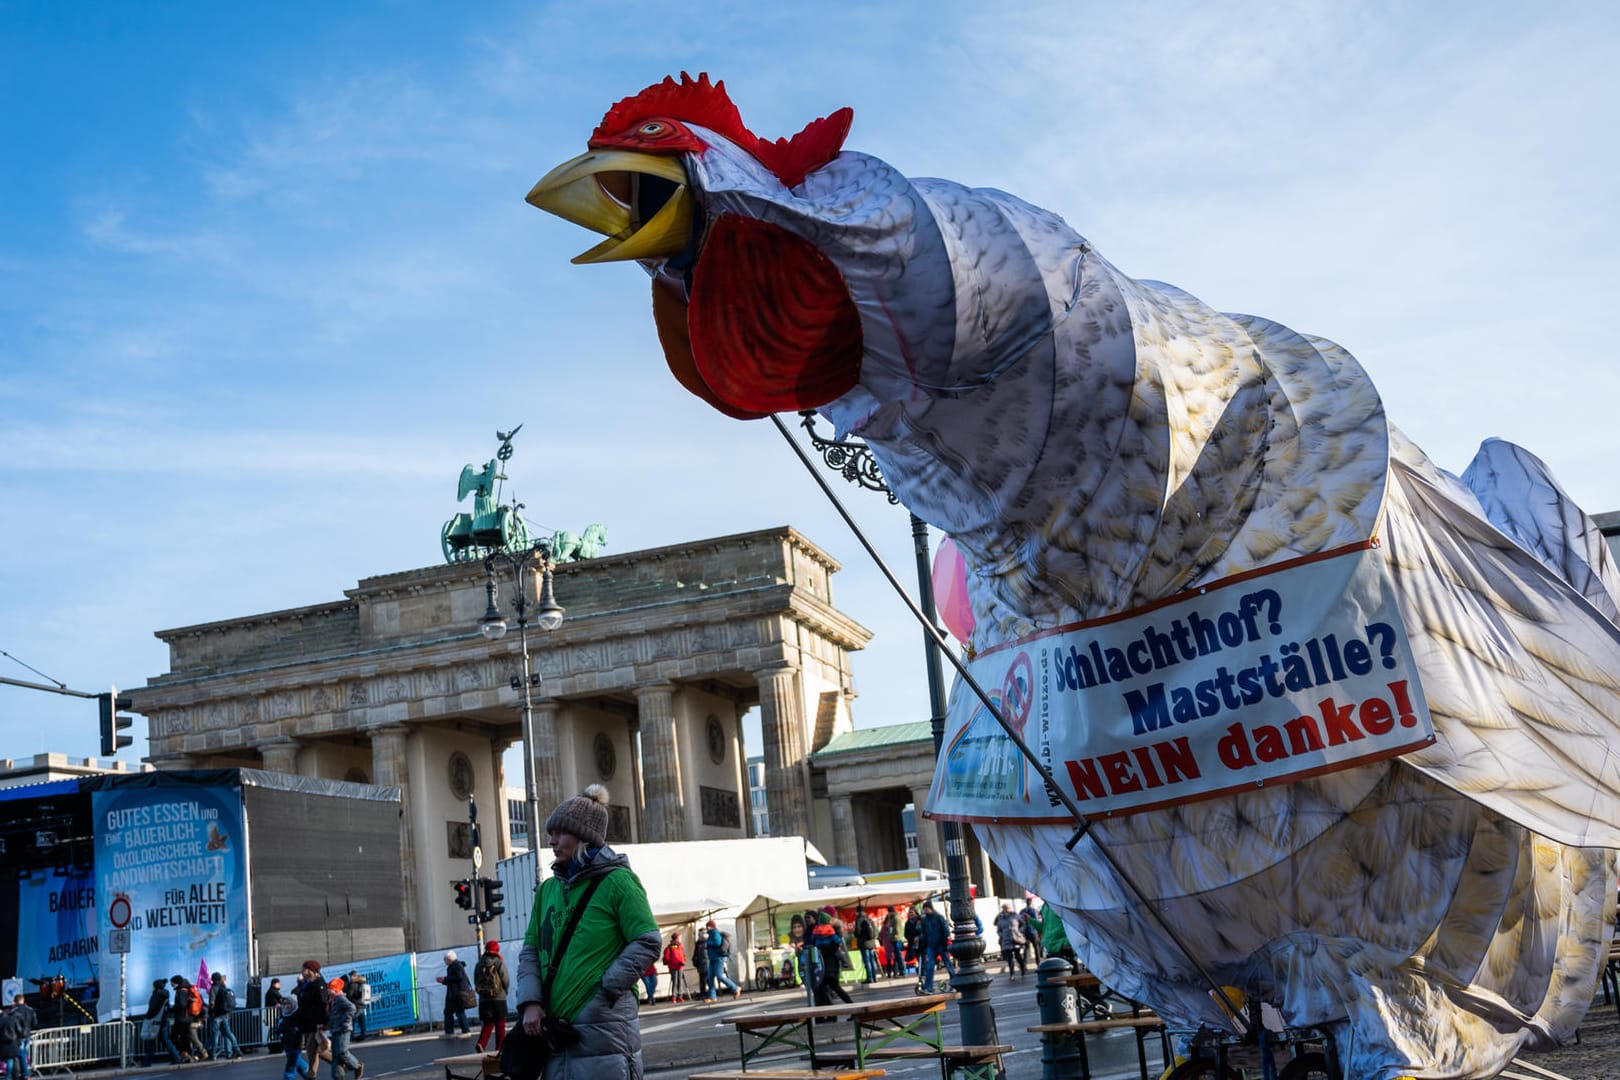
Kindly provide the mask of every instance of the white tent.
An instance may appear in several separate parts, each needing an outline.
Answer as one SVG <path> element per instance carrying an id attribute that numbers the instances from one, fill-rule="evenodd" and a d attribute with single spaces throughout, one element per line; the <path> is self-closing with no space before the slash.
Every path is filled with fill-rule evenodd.
<path id="1" fill-rule="evenodd" d="M 730 900 L 710 897 L 689 900 L 661 902 L 652 906 L 653 915 L 660 929 L 678 926 L 684 926 L 704 920 L 715 913 L 734 908 L 736 904 Z"/>

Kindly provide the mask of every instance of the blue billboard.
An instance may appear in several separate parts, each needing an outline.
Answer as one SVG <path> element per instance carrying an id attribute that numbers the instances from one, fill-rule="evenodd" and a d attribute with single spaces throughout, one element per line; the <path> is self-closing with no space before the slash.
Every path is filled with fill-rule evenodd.
<path id="1" fill-rule="evenodd" d="M 18 880 L 16 973 L 29 981 L 61 976 L 69 986 L 82 986 L 96 980 L 99 956 L 98 922 L 92 871 L 87 868 L 26 871 Z"/>
<path id="2" fill-rule="evenodd" d="M 115 787 L 93 791 L 95 887 L 98 908 L 105 910 L 117 896 L 128 899 L 131 930 L 127 980 L 134 1001 L 157 979 L 179 975 L 194 980 L 201 967 L 226 973 L 234 987 L 245 987 L 249 973 L 248 895 L 241 791 L 237 787 L 184 786 Z M 118 957 L 107 952 L 107 935 L 101 934 L 103 971 L 117 972 Z M 117 994 L 105 991 L 100 998 L 103 1018 L 117 1011 Z"/>

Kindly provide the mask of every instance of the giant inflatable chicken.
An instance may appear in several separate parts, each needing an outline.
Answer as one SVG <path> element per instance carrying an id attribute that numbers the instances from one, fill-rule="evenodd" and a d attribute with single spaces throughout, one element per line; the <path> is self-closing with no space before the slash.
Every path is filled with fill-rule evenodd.
<path id="1" fill-rule="evenodd" d="M 1180 1025 L 1227 1024 L 1197 969 L 1275 1005 L 1286 1023 L 1330 1030 L 1348 1075 L 1361 1079 L 1494 1077 L 1520 1049 L 1568 1039 L 1592 999 L 1614 920 L 1620 813 L 1620 578 L 1596 529 L 1528 452 L 1492 439 L 1460 479 L 1440 470 L 1390 424 L 1368 376 L 1344 348 L 1260 317 L 1219 313 L 1171 285 L 1127 278 L 1056 215 L 997 191 L 904 176 L 880 159 L 841 149 L 853 114 L 840 109 L 787 140 L 765 140 L 746 128 L 721 83 L 681 75 L 612 105 L 580 156 L 550 171 L 529 194 L 530 203 L 606 236 L 575 262 L 638 261 L 651 275 L 654 320 L 671 370 L 684 387 L 734 418 L 813 408 L 869 443 L 903 503 L 954 539 L 967 566 L 977 652 L 1053 628 L 1138 609 L 1236 575 L 1370 540 L 1395 593 L 1435 733 L 1432 744 L 1387 760 L 1100 821 L 1071 853 L 1072 825 L 1003 823 L 977 826 L 996 863 L 1054 905 L 1091 970 Z"/>

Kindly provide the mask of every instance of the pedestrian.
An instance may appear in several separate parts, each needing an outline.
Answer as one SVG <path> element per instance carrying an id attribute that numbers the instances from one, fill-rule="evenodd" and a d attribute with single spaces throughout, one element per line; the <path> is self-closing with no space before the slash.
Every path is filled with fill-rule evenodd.
<path id="1" fill-rule="evenodd" d="M 330 1074 L 331 1080 L 344 1080 L 348 1071 L 352 1069 L 355 1080 L 362 1080 L 365 1066 L 348 1050 L 353 1031 L 353 1023 L 357 1008 L 345 993 L 346 987 L 343 980 L 334 978 L 327 985 L 328 1012 L 327 1031 L 330 1039 L 331 1067 Z"/>
<path id="2" fill-rule="evenodd" d="M 704 936 L 709 976 L 706 1000 L 711 1002 L 717 999 L 722 985 L 731 990 L 734 1000 L 740 997 L 740 986 L 727 974 L 726 965 L 731 953 L 729 940 L 717 927 L 712 919 L 706 923 Z"/>
<path id="3" fill-rule="evenodd" d="M 28 1068 L 24 1055 L 24 1043 L 28 1036 L 29 1030 L 25 1018 L 14 1006 L 0 1013 L 0 1065 L 4 1066 L 8 1080 L 27 1080 Z"/>
<path id="4" fill-rule="evenodd" d="M 901 966 L 898 955 L 902 935 L 899 917 L 895 909 L 891 907 L 884 917 L 879 934 L 882 966 L 885 975 L 891 977 L 900 973 Z"/>
<path id="5" fill-rule="evenodd" d="M 642 974 L 642 983 L 647 1005 L 656 1004 L 656 991 L 658 972 L 655 958 L 648 966 Z"/>
<path id="6" fill-rule="evenodd" d="M 470 1035 L 467 1017 L 467 1008 L 477 1006 L 477 996 L 466 969 L 465 962 L 459 960 L 454 950 L 449 950 L 444 954 L 445 974 L 437 977 L 436 981 L 445 987 L 443 1026 L 443 1038 L 453 1037 L 452 1026 L 455 1021 L 459 1021 L 462 1036 Z"/>
<path id="7" fill-rule="evenodd" d="M 686 960 L 684 949 L 678 931 L 670 935 L 669 941 L 663 952 L 663 959 L 670 976 L 670 1002 L 677 1003 L 687 1000 L 684 982 L 684 971 Z"/>
<path id="8" fill-rule="evenodd" d="M 34 1009 L 28 1005 L 22 992 L 14 995 L 9 1011 L 17 1017 L 21 1024 L 23 1031 L 21 1050 L 22 1069 L 18 1076 L 22 1080 L 32 1074 L 32 1063 L 31 1052 L 32 1036 L 39 1026 L 38 1016 Z"/>
<path id="9" fill-rule="evenodd" d="M 284 1055 L 284 1071 L 283 1080 L 309 1080 L 312 1074 L 303 1057 L 302 1052 L 305 1040 L 299 1029 L 295 1000 L 279 996 L 276 1007 L 280 1013 L 280 1019 L 277 1028 L 280 1048 Z"/>
<path id="10" fill-rule="evenodd" d="M 863 904 L 858 903 L 853 930 L 857 948 L 860 952 L 864 969 L 864 983 L 869 984 L 876 983 L 878 976 L 878 964 L 877 955 L 878 933 L 876 925 L 868 915 Z"/>
<path id="11" fill-rule="evenodd" d="M 817 922 L 811 932 L 811 946 L 818 954 L 819 979 L 816 985 L 817 1004 L 831 1005 L 834 993 L 847 1004 L 852 1004 L 852 1000 L 841 985 L 842 959 L 840 955 L 844 948 L 841 935 L 834 926 L 832 916 L 827 910 L 817 914 Z"/>
<path id="12" fill-rule="evenodd" d="M 814 930 L 818 921 L 818 911 L 808 910 L 802 914 L 803 935 L 799 955 L 801 984 L 810 988 L 818 1002 L 824 1004 L 820 999 L 823 995 L 820 985 L 821 960 L 820 953 L 812 939 Z"/>
<path id="13" fill-rule="evenodd" d="M 919 977 L 921 974 L 921 945 L 922 923 L 920 911 L 915 906 L 909 909 L 904 927 L 905 957 L 907 969 L 915 965 Z"/>
<path id="14" fill-rule="evenodd" d="M 1041 919 L 1043 927 L 1042 942 L 1045 953 L 1050 956 L 1057 956 L 1076 964 L 1076 954 L 1067 936 L 1065 928 L 1060 917 L 1052 911 L 1049 904 L 1042 904 Z"/>
<path id="15" fill-rule="evenodd" d="M 319 961 L 311 959 L 303 963 L 299 982 L 292 991 L 296 1001 L 294 1019 L 303 1047 L 303 1053 L 310 1075 L 316 1075 L 324 1041 L 329 1009 L 329 991 L 326 984 L 321 978 L 321 966 Z"/>
<path id="16" fill-rule="evenodd" d="M 170 979 L 173 989 L 173 1038 L 180 1051 L 181 1063 L 210 1060 L 210 1055 L 204 1046 L 195 1026 L 204 1020 L 204 1012 L 202 996 L 192 984 L 182 976 L 176 975 Z"/>
<path id="17" fill-rule="evenodd" d="M 1026 894 L 1026 903 L 1020 915 L 1024 925 L 1026 952 L 1033 954 L 1033 962 L 1038 965 L 1044 957 L 1044 949 L 1042 943 L 1042 932 L 1043 926 L 1040 914 L 1036 908 L 1032 894 Z"/>
<path id="18" fill-rule="evenodd" d="M 644 889 L 625 858 L 606 845 L 608 790 L 593 783 L 580 795 L 563 801 L 546 821 L 555 873 L 539 887 L 518 965 L 517 990 L 522 1024 L 526 1035 L 546 1035 L 551 1046 L 543 1080 L 641 1080 L 642 1048 L 634 995 L 629 992 L 639 974 L 658 953 L 660 938 Z"/>
<path id="19" fill-rule="evenodd" d="M 482 1054 L 494 1036 L 493 1048 L 497 1053 L 506 1037 L 507 998 L 510 982 L 508 971 L 500 952 L 499 941 L 490 940 L 475 966 L 473 980 L 478 999 L 478 1010 L 481 1027 L 476 1047 Z"/>
<path id="20" fill-rule="evenodd" d="M 143 1067 L 150 1067 L 160 1046 L 169 1053 L 171 1064 L 180 1064 L 180 1054 L 170 1034 L 171 995 L 167 979 L 155 979 L 141 1028 L 142 1038 L 146 1051 Z"/>
<path id="21" fill-rule="evenodd" d="M 263 998 L 263 1007 L 267 1009 L 272 1008 L 279 1008 L 283 1001 L 287 1000 L 281 988 L 281 982 L 279 978 L 272 978 Z"/>
<path id="22" fill-rule="evenodd" d="M 368 980 L 356 970 L 351 970 L 344 979 L 344 992 L 349 1001 L 355 1005 L 353 1042 L 357 1043 L 364 1040 L 366 1033 L 366 1020 L 372 996 Z"/>
<path id="23" fill-rule="evenodd" d="M 921 972 L 923 993 L 934 992 L 934 979 L 936 963 L 943 963 L 950 978 L 954 980 L 956 972 L 948 951 L 951 936 L 949 924 L 935 909 L 931 902 L 925 902 L 922 906 L 921 931 L 921 942 L 923 950 Z"/>
<path id="24" fill-rule="evenodd" d="M 1025 975 L 1025 940 L 1022 917 L 1013 910 L 1011 903 L 1003 903 L 994 923 L 998 936 L 998 941 L 1007 970 L 1009 981 L 1015 978 L 1013 969 L 1016 963 L 1019 978 Z"/>
<path id="25" fill-rule="evenodd" d="M 215 1056 L 232 1060 L 241 1058 L 243 1054 L 239 1041 L 230 1027 L 230 1016 L 236 1009 L 237 1002 L 234 990 L 227 985 L 225 973 L 216 971 L 211 974 L 208 1009 L 210 1050 Z"/>
<path id="26" fill-rule="evenodd" d="M 272 978 L 263 996 L 262 1009 L 277 1011 L 261 1013 L 261 1018 L 267 1032 L 265 1047 L 266 1054 L 274 1054 L 281 1051 L 279 1040 L 279 1030 L 282 1019 L 281 1012 L 283 1006 L 292 1004 L 292 1000 L 282 992 L 280 978 Z"/>
<path id="27" fill-rule="evenodd" d="M 693 964 L 699 980 L 699 1000 L 705 1002 L 709 999 L 710 978 L 708 963 L 708 955 L 707 936 L 705 930 L 698 930 L 694 936 L 694 944 L 692 956 Z"/>

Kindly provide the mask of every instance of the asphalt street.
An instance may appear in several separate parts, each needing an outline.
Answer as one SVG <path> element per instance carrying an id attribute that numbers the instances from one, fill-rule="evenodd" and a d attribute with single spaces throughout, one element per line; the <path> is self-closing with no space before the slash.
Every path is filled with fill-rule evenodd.
<path id="1" fill-rule="evenodd" d="M 712 1006 L 688 1003 L 645 1006 L 641 1014 L 646 1080 L 671 1080 L 708 1067 L 736 1067 L 739 1061 L 739 1039 L 728 1019 L 748 1013 L 787 1008 L 804 1001 L 802 989 L 746 993 L 736 1001 L 728 997 Z M 366 1066 L 364 1080 L 444 1080 L 443 1068 L 434 1064 L 436 1058 L 474 1052 L 474 1038 L 433 1034 L 372 1037 L 351 1048 Z M 1040 1039 L 1024 1029 L 1039 1022 L 1033 973 L 1017 983 L 998 976 L 991 989 L 999 1039 L 1017 1049 L 1005 1059 L 1009 1080 L 1034 1080 L 1041 1075 Z M 280 1052 L 270 1056 L 261 1049 L 233 1062 L 212 1062 L 179 1066 L 160 1065 L 131 1071 L 150 1080 L 279 1080 L 282 1064 Z M 1129 1033 L 1115 1033 L 1090 1043 L 1093 1080 L 1114 1080 L 1138 1075 L 1135 1039 Z M 869 987 L 848 987 L 855 1000 L 910 995 L 914 980 L 897 978 Z M 935 1063 L 888 1064 L 888 1075 L 899 1080 L 939 1076 Z M 818 1029 L 817 1044 L 850 1043 L 848 1024 Z M 955 1005 L 945 1010 L 945 1042 L 960 1042 Z M 1154 1042 L 1147 1049 L 1151 1076 L 1156 1078 L 1162 1070 Z M 777 1062 L 792 1067 L 809 1067 L 804 1058 L 787 1056 Z M 322 1063 L 321 1080 L 327 1079 L 330 1067 Z M 472 1068 L 457 1071 L 470 1076 Z M 112 1075 L 99 1069 L 95 1075 Z"/>
<path id="2" fill-rule="evenodd" d="M 737 1037 L 727 1018 L 750 1012 L 781 1009 L 803 1000 L 800 991 L 745 993 L 741 999 L 711 1006 L 658 1004 L 642 1011 L 646 1080 L 674 1080 L 708 1067 L 736 1067 L 739 1054 Z M 1580 1041 L 1565 1047 L 1523 1054 L 1520 1060 L 1570 1080 L 1613 1080 L 1620 1035 L 1620 1007 L 1598 998 L 1582 1026 Z M 370 1038 L 354 1048 L 366 1066 L 365 1080 L 443 1080 L 444 1072 L 434 1059 L 474 1051 L 473 1039 L 425 1034 Z M 1002 975 L 991 987 L 1000 1040 L 1016 1049 L 1005 1058 L 1008 1080 L 1037 1080 L 1041 1075 L 1040 1042 L 1024 1029 L 1038 1022 L 1033 975 L 1026 982 L 1010 983 Z M 238 1061 L 130 1070 L 135 1076 L 159 1080 L 280 1080 L 283 1057 L 258 1051 Z M 1121 1031 L 1090 1042 L 1093 1080 L 1124 1080 L 1138 1075 L 1135 1039 Z M 938 1076 L 937 1066 L 926 1062 L 888 1065 L 888 1076 L 900 1080 L 922 1080 Z M 911 981 L 898 979 L 870 988 L 855 988 L 858 998 L 894 997 L 910 991 Z M 1163 1070 L 1152 1042 L 1148 1048 L 1149 1075 L 1156 1080 Z M 956 1008 L 946 1010 L 946 1041 L 957 1040 Z M 116 1070 L 75 1070 L 79 1080 L 118 1075 Z M 804 1068 L 803 1059 L 784 1059 L 782 1063 Z M 328 1079 L 330 1067 L 323 1064 L 320 1080 Z M 830 1042 L 844 1041 L 835 1032 L 829 1033 Z"/>

